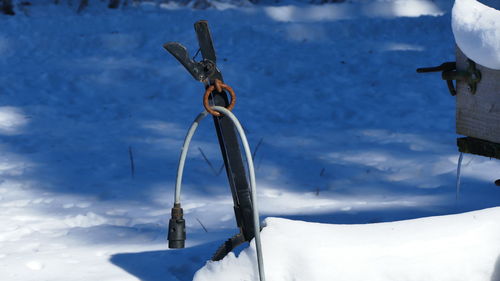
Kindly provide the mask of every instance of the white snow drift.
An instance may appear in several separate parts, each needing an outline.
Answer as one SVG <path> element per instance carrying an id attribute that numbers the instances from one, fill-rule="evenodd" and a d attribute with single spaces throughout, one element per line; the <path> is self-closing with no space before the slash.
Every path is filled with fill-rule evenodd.
<path id="1" fill-rule="evenodd" d="M 262 232 L 262 239 L 267 281 L 282 281 L 299 280 L 322 281 L 334 280 L 339 281 L 385 281 L 389 280 L 408 281 L 412 280 L 441 281 L 463 280 L 472 281 L 500 280 L 500 268 L 498 259 L 500 252 L 500 207 L 467 213 L 396 222 L 360 225 L 337 225 L 303 222 L 269 217 L 266 221 L 267 225 Z M 219 262 L 209 262 L 194 276 L 194 281 L 219 280 L 217 281 L 257 280 L 254 243 L 237 257 L 232 253 Z"/>
<path id="2" fill-rule="evenodd" d="M 482 65 L 492 69 L 500 69 L 500 11 L 491 7 L 485 5 L 475 0 L 456 0 L 452 12 L 452 27 L 456 42 L 459 47 L 469 58 Z"/>

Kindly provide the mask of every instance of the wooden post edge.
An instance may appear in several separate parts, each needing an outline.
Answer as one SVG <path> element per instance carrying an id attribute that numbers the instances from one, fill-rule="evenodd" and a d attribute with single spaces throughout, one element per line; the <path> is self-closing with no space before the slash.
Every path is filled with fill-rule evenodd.
<path id="1" fill-rule="evenodd" d="M 461 138 L 457 138 L 457 145 L 459 151 L 465 153 L 478 155 L 493 158 L 500 159 L 500 144 L 492 142 L 471 137 L 463 137 Z"/>

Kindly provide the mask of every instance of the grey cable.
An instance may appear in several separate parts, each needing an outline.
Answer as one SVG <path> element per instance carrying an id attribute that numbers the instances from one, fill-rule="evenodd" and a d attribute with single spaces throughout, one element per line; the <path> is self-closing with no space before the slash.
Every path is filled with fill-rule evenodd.
<path id="1" fill-rule="evenodd" d="M 265 281 L 265 274 L 260 234 L 260 222 L 257 204 L 255 171 L 251 152 L 246 135 L 239 121 L 232 112 L 223 107 L 217 106 L 213 106 L 212 109 L 223 114 L 231 120 L 236 128 L 240 137 L 245 152 L 250 178 L 251 193 L 253 208 L 253 212 L 255 235 L 255 243 L 256 247 L 259 276 L 260 281 Z M 185 138 L 180 157 L 175 188 L 175 203 L 180 203 L 180 198 L 182 179 L 185 162 L 190 143 L 199 123 L 209 114 L 205 111 L 198 115 L 192 124 Z"/>
<path id="2" fill-rule="evenodd" d="M 253 162 L 251 151 L 247 140 L 246 135 L 240 123 L 234 114 L 230 111 L 223 107 L 217 106 L 213 106 L 212 108 L 217 111 L 223 114 L 231 120 L 235 126 L 238 132 L 245 151 L 248 168 L 250 177 L 251 193 L 253 208 L 254 227 L 255 233 L 255 240 L 257 255 L 258 266 L 259 276 L 261 281 L 265 281 L 264 268 L 260 235 L 260 222 L 258 209 L 257 205 L 256 186 L 255 172 Z"/>
<path id="3" fill-rule="evenodd" d="M 199 124 L 209 113 L 205 111 L 200 113 L 193 122 L 186 136 L 183 144 L 179 161 L 176 181 L 175 190 L 175 194 L 174 203 L 179 205 L 180 201 L 181 187 L 185 162 L 191 141 L 194 134 Z"/>

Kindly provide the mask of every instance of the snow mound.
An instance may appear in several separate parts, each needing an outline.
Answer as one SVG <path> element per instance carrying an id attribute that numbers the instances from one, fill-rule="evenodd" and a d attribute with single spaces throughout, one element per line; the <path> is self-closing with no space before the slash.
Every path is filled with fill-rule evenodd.
<path id="1" fill-rule="evenodd" d="M 336 225 L 313 223 L 276 218 L 268 218 L 262 233 L 264 258 L 267 281 L 313 280 L 358 281 L 416 280 L 437 281 L 465 280 L 470 281 L 500 280 L 500 207 L 468 213 L 395 222 L 360 225 Z M 250 247 L 241 252 L 237 258 L 233 253 L 218 262 L 209 262 L 195 274 L 193 281 L 215 281 L 258 280 L 256 273 L 255 246 L 252 242 Z"/>
<path id="2" fill-rule="evenodd" d="M 500 11 L 491 7 L 485 5 L 475 0 L 456 0 L 452 12 L 452 27 L 456 42 L 459 47 L 469 58 L 482 65 L 492 69 L 500 69 Z"/>

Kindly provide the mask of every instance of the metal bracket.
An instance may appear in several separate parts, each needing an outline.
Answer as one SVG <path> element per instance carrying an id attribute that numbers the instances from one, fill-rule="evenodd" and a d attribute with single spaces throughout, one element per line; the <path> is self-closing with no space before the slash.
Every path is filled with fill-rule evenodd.
<path id="1" fill-rule="evenodd" d="M 458 149 L 461 152 L 493 158 L 500 159 L 500 144 L 495 143 L 488 141 L 475 138 L 471 137 L 463 137 L 457 139 L 457 143 Z"/>
<path id="2" fill-rule="evenodd" d="M 468 66 L 467 70 L 463 71 L 458 71 L 456 68 L 456 62 L 446 62 L 438 66 L 434 67 L 418 68 L 416 72 L 420 73 L 437 72 L 442 71 L 442 79 L 446 81 L 449 90 L 451 95 L 454 96 L 457 94 L 455 84 L 454 86 L 453 81 L 462 81 L 468 84 L 468 88 L 469 92 L 473 95 L 475 94 L 477 89 L 477 85 L 481 80 L 481 72 L 477 69 L 474 61 L 468 59 Z"/>
<path id="3" fill-rule="evenodd" d="M 443 71 L 442 75 L 442 79 L 448 81 L 452 80 L 461 81 L 467 83 L 469 92 L 473 95 L 475 94 L 477 89 L 477 85 L 481 80 L 481 72 L 477 69 L 474 61 L 468 59 L 468 66 L 467 70 L 463 71 L 453 70 Z"/>

